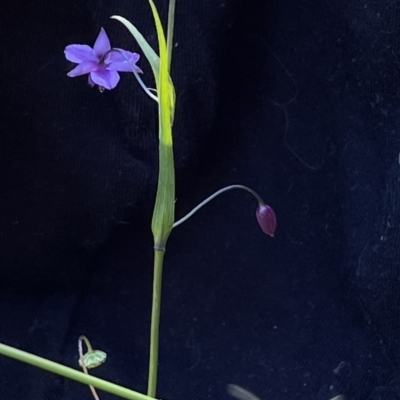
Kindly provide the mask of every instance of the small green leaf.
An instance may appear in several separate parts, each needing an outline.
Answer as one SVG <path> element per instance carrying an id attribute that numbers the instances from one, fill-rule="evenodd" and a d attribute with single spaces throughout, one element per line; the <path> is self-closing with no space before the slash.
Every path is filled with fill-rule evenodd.
<path id="1" fill-rule="evenodd" d="M 89 369 L 95 368 L 102 364 L 106 361 L 107 355 L 105 352 L 98 350 L 93 350 L 83 355 L 83 361 L 86 367 Z M 80 358 L 79 360 L 79 364 L 82 368 L 82 363 Z"/>

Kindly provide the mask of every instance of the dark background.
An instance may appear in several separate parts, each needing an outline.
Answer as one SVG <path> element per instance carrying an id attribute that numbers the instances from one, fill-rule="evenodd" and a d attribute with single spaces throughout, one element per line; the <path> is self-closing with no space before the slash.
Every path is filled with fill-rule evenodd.
<path id="1" fill-rule="evenodd" d="M 393 400 L 400 398 L 399 161 L 400 144 L 399 127 L 400 7 L 397 1 L 326 0 L 322 1 L 270 0 L 177 0 L 176 41 L 172 73 L 178 98 L 174 137 L 177 179 L 177 217 L 181 217 L 200 201 L 226 184 L 242 183 L 256 189 L 277 212 L 278 226 L 275 240 L 263 235 L 254 218 L 256 203 L 247 193 L 236 191 L 224 194 L 174 231 L 167 247 L 163 294 L 159 388 L 158 396 L 167 400 L 229 399 L 225 386 L 231 382 L 249 388 L 264 400 L 328 400 L 341 392 L 349 399 Z M 93 374 L 145 392 L 146 385 L 152 269 L 152 237 L 149 229 L 157 179 L 157 111 L 130 74 L 123 74 L 117 89 L 102 94 L 86 85 L 86 77 L 71 79 L 65 75 L 73 66 L 63 57 L 64 46 L 74 43 L 93 44 L 101 26 L 106 29 L 114 46 L 136 51 L 140 50 L 121 24 L 108 18 L 117 13 L 134 22 L 153 46 L 157 44 L 147 1 L 112 0 L 3 0 L 0 17 L 0 81 L 1 89 L 0 128 L 0 341 L 77 368 L 78 335 L 87 334 L 95 347 L 108 352 L 108 361 Z M 6 400 L 91 399 L 89 388 L 0 356 L 0 398 Z M 153 86 L 151 71 L 144 57 L 139 63 L 148 86 Z M 156 2 L 166 20 L 167 0 Z M 102 392 L 101 399 L 114 398 Z"/>

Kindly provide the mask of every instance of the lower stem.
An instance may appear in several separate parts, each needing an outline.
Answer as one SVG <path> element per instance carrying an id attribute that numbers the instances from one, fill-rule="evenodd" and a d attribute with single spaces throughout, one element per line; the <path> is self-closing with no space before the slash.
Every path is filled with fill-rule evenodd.
<path id="1" fill-rule="evenodd" d="M 101 390 L 129 400 L 155 400 L 145 395 L 117 385 L 112 383 L 84 373 L 63 365 L 12 347 L 0 343 L 0 354 L 23 362 L 48 371 L 73 380 L 77 381 L 86 385 L 91 385 Z"/>
<path id="2" fill-rule="evenodd" d="M 151 326 L 150 343 L 149 368 L 148 381 L 148 386 L 147 395 L 155 399 L 156 393 L 158 369 L 159 347 L 159 335 L 160 313 L 162 282 L 162 273 L 163 267 L 164 251 L 162 250 L 155 249 L 154 258 L 153 292 L 152 301 Z"/>

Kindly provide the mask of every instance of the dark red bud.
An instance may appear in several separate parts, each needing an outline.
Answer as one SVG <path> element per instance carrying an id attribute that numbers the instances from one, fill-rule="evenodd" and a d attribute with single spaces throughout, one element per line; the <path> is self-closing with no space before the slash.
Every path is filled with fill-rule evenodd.
<path id="1" fill-rule="evenodd" d="M 267 205 L 259 205 L 256 211 L 256 218 L 261 228 L 264 233 L 273 237 L 275 232 L 277 223 L 275 211 L 269 206 Z"/>

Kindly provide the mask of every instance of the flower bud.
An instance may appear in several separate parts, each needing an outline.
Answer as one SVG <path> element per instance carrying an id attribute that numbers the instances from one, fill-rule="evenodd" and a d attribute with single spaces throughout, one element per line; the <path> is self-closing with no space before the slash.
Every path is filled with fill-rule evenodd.
<path id="1" fill-rule="evenodd" d="M 277 223 L 276 219 L 276 215 L 273 209 L 268 205 L 263 204 L 259 204 L 259 205 L 256 211 L 256 218 L 263 232 L 269 236 L 274 237 L 275 232 Z"/>
<path id="2" fill-rule="evenodd" d="M 88 369 L 91 369 L 96 367 L 102 364 L 106 361 L 107 355 L 105 352 L 98 350 L 92 350 L 83 355 L 83 362 Z M 82 362 L 80 358 L 79 360 L 79 364 L 82 368 Z"/>

